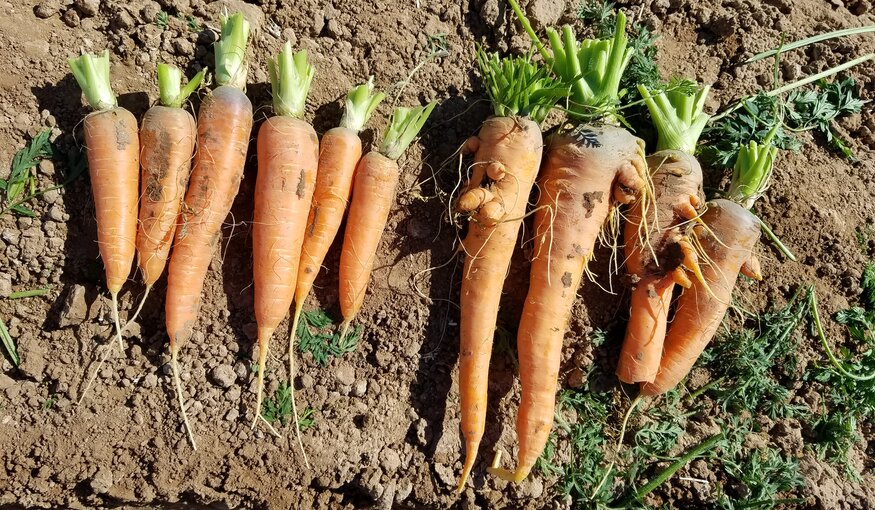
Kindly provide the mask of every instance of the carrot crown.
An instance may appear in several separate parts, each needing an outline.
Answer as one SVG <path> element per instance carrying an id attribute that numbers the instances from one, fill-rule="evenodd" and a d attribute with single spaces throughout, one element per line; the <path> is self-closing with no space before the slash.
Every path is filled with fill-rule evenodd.
<path id="1" fill-rule="evenodd" d="M 346 100 L 344 113 L 339 126 L 358 132 L 357 133 L 361 131 L 376 108 L 385 97 L 385 93 L 379 92 L 374 93 L 373 77 L 371 75 L 367 83 L 358 86 L 352 89 L 348 94 Z"/>
<path id="2" fill-rule="evenodd" d="M 383 140 L 379 152 L 388 158 L 394 160 L 398 160 L 418 134 L 438 102 L 434 101 L 423 107 L 415 107 L 411 108 L 401 107 L 396 108 L 384 133 Z"/>
<path id="3" fill-rule="evenodd" d="M 752 139 L 747 146 L 741 146 L 734 168 L 733 175 L 728 195 L 730 199 L 749 209 L 753 206 L 754 202 L 764 193 L 768 186 L 778 149 L 771 142 L 775 129 L 774 127 L 761 145 Z"/>
<path id="4" fill-rule="evenodd" d="M 83 53 L 79 58 L 68 59 L 68 63 L 75 78 L 92 108 L 99 111 L 113 108 L 117 106 L 117 99 L 113 92 L 110 81 L 110 63 L 108 50 L 104 50 L 99 56 L 87 53 Z"/>
<path id="5" fill-rule="evenodd" d="M 268 64 L 272 90 L 274 109 L 277 114 L 301 118 L 304 113 L 306 100 L 314 74 L 313 68 L 309 65 L 306 50 L 301 50 L 296 53 L 292 53 L 291 44 L 288 40 L 275 59 L 269 59 Z"/>
<path id="6" fill-rule="evenodd" d="M 631 59 L 633 51 L 628 45 L 628 40 L 625 34 L 626 16 L 621 12 L 617 12 L 614 36 L 610 39 L 585 39 L 578 42 L 574 30 L 569 26 L 563 26 L 561 34 L 551 27 L 546 29 L 551 52 L 538 38 L 516 1 L 508 0 L 512 8 L 536 47 L 553 72 L 562 82 L 570 87 L 568 114 L 572 118 L 587 121 L 614 114 L 616 105 L 619 101 L 619 86 L 622 75 Z"/>
<path id="7" fill-rule="evenodd" d="M 568 87 L 549 75 L 547 70 L 531 61 L 531 54 L 525 56 L 500 58 L 496 53 L 488 54 L 478 45 L 476 57 L 485 86 L 493 106 L 494 114 L 501 117 L 518 116 L 527 116 L 540 123 L 559 100 L 568 96 Z"/>
<path id="8" fill-rule="evenodd" d="M 220 85 L 228 85 L 244 90 L 246 85 L 247 71 L 245 54 L 249 34 L 250 26 L 241 13 L 237 13 L 231 16 L 223 15 L 221 19 L 221 37 L 214 45 L 215 61 L 215 74 L 216 82 Z"/>
<path id="9" fill-rule="evenodd" d="M 693 88 L 682 86 L 654 94 L 643 85 L 637 87 L 652 117 L 658 133 L 657 151 L 666 150 L 678 150 L 692 154 L 695 150 L 700 134 L 711 116 L 703 112 L 704 103 L 710 89 L 709 85 Z"/>
<path id="10" fill-rule="evenodd" d="M 168 107 L 180 108 L 187 99 L 189 95 L 197 89 L 203 81 L 206 71 L 206 69 L 199 71 L 183 88 L 181 85 L 183 78 L 182 70 L 172 64 L 158 63 L 157 68 L 158 83 L 160 99 L 159 100 L 162 105 Z"/>

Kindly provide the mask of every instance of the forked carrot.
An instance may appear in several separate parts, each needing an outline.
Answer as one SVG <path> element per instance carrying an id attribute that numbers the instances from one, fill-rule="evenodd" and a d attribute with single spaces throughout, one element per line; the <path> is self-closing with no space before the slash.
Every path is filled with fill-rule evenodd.
<path id="1" fill-rule="evenodd" d="M 253 120 L 251 103 L 244 92 L 247 76 L 245 53 L 250 26 L 241 13 L 230 16 L 222 16 L 221 38 L 215 45 L 215 79 L 220 86 L 205 97 L 198 114 L 197 139 L 197 150 L 175 237 L 175 243 L 169 265 L 165 312 L 174 381 L 182 417 L 189 440 L 196 450 L 196 444 L 185 410 L 178 366 L 178 356 L 181 346 L 191 339 L 197 319 L 203 286 L 210 262 L 221 235 L 221 227 L 231 208 L 242 178 Z"/>
<path id="2" fill-rule="evenodd" d="M 480 443 L 484 434 L 487 410 L 489 366 L 502 289 L 526 210 L 529 195 L 541 163 L 543 140 L 539 125 L 556 102 L 568 94 L 568 89 L 547 76 L 547 71 L 531 61 L 531 56 L 501 59 L 478 48 L 477 62 L 492 103 L 494 116 L 484 121 L 478 134 L 467 141 L 465 147 L 474 153 L 471 176 L 461 192 L 456 207 L 459 212 L 470 214 L 467 234 L 462 244 L 465 256 L 460 298 L 460 361 L 459 386 L 461 401 L 461 426 L 465 443 L 465 460 L 457 489 L 461 493 L 476 461 Z"/>

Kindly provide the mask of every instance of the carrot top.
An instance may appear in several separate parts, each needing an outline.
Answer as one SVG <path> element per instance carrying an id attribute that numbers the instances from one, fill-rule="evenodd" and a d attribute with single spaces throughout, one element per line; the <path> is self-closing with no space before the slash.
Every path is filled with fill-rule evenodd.
<path id="1" fill-rule="evenodd" d="M 541 42 L 515 0 L 509 0 L 512 9 L 553 73 L 565 84 L 570 86 L 570 100 L 567 113 L 573 120 L 590 121 L 615 114 L 616 106 L 619 101 L 619 86 L 622 74 L 632 58 L 633 49 L 628 46 L 628 40 L 625 34 L 626 17 L 621 11 L 617 13 L 614 35 L 612 39 L 584 39 L 578 42 L 573 28 L 567 25 L 562 28 L 561 34 L 551 27 L 546 29 L 550 50 Z"/>
<path id="2" fill-rule="evenodd" d="M 113 108 L 117 106 L 117 99 L 113 92 L 110 81 L 110 63 L 108 50 L 104 50 L 99 56 L 94 54 L 84 53 L 79 58 L 68 59 L 68 63 L 75 78 L 91 107 L 99 111 Z"/>
<path id="3" fill-rule="evenodd" d="M 657 151 L 666 150 L 679 150 L 690 154 L 694 153 L 701 133 L 710 116 L 703 111 L 704 103 L 710 89 L 710 85 L 698 86 L 693 86 L 692 82 L 684 81 L 682 85 L 689 83 L 693 87 L 679 86 L 654 94 L 644 85 L 638 85 L 637 87 L 652 117 L 658 133 Z"/>
<path id="4" fill-rule="evenodd" d="M 773 166 L 778 150 L 771 142 L 775 129 L 773 128 L 761 145 L 752 139 L 747 146 L 741 146 L 734 168 L 733 175 L 728 196 L 732 200 L 749 209 L 753 206 L 754 202 L 764 193 L 768 186 Z"/>
<path id="5" fill-rule="evenodd" d="M 216 82 L 220 85 L 228 85 L 244 90 L 246 85 L 247 73 L 247 68 L 245 56 L 250 27 L 241 12 L 230 16 L 225 15 L 221 16 L 221 37 L 214 45 L 215 61 L 215 74 Z"/>
<path id="6" fill-rule="evenodd" d="M 303 116 L 307 97 L 314 74 L 313 68 L 309 65 L 306 50 L 301 50 L 295 53 L 292 52 L 291 43 L 287 41 L 275 59 L 268 59 L 268 63 L 275 114 L 299 118 Z"/>
<path id="7" fill-rule="evenodd" d="M 548 71 L 531 60 L 532 55 L 500 58 L 497 53 L 488 54 L 478 45 L 476 56 L 480 71 L 488 94 L 492 103 L 495 115 L 504 117 L 513 116 L 527 116 L 540 123 L 559 100 L 568 96 L 568 88 L 549 75 Z"/>
<path id="8" fill-rule="evenodd" d="M 158 63 L 157 68 L 160 102 L 164 106 L 169 107 L 180 108 L 187 99 L 189 95 L 197 89 L 203 81 L 206 72 L 206 68 L 198 73 L 183 87 L 181 87 L 183 76 L 182 71 L 177 67 L 173 65 L 164 63 Z"/>
<path id="9" fill-rule="evenodd" d="M 403 107 L 396 108 L 384 133 L 383 140 L 379 152 L 391 160 L 398 160 L 420 131 L 438 102 L 434 101 L 423 107 L 415 107 L 411 108 Z"/>
<path id="10" fill-rule="evenodd" d="M 374 111 L 381 101 L 385 98 L 385 94 L 378 92 L 374 93 L 373 77 L 371 76 L 367 83 L 358 86 L 352 89 L 348 94 L 346 100 L 344 113 L 339 126 L 358 132 L 361 131 Z"/>

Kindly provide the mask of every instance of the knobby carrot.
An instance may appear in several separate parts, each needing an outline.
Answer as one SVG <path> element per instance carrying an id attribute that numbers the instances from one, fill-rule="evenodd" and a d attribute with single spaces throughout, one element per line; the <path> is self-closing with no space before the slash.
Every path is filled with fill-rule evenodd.
<path id="1" fill-rule="evenodd" d="M 659 134 L 656 153 L 647 158 L 655 200 L 638 202 L 629 211 L 625 228 L 626 267 L 633 280 L 630 317 L 617 369 L 618 378 L 625 383 L 653 382 L 659 368 L 674 284 L 690 287 L 689 269 L 701 280 L 696 252 L 689 236 L 704 204 L 701 167 L 693 155 L 701 131 L 710 117 L 702 111 L 709 87 L 705 86 L 692 91 L 675 89 L 653 95 L 642 85 L 639 90 L 647 105 Z M 644 205 L 651 205 L 653 211 L 644 211 Z"/>
<path id="2" fill-rule="evenodd" d="M 249 23 L 238 13 L 231 16 L 222 16 L 221 38 L 215 45 L 216 68 L 215 77 L 219 87 L 206 96 L 199 110 L 197 132 L 197 150 L 175 237 L 175 243 L 168 270 L 168 282 L 165 310 L 174 379 L 182 417 L 191 445 L 196 449 L 195 441 L 186 415 L 179 376 L 178 355 L 180 347 L 192 337 L 200 305 L 202 288 L 211 259 L 221 235 L 221 227 L 231 208 L 242 178 L 252 124 L 252 105 L 243 90 L 246 82 L 245 50 L 249 32 Z"/>
<path id="3" fill-rule="evenodd" d="M 325 257 L 339 230 L 349 200 L 356 168 L 362 154 L 362 146 L 359 133 L 385 96 L 381 92 L 373 93 L 373 79 L 353 89 L 347 94 L 345 110 L 339 126 L 331 129 L 324 134 L 320 143 L 318 169 L 312 203 L 307 220 L 295 290 L 295 307 L 289 341 L 290 385 L 294 376 L 293 358 L 294 343 L 301 312 Z"/>
<path id="4" fill-rule="evenodd" d="M 127 110 L 119 106 L 111 87 L 109 53 L 106 49 L 100 56 L 85 54 L 68 62 L 72 72 L 94 112 L 87 115 L 84 121 L 84 137 L 97 224 L 98 248 L 105 267 L 105 276 L 112 303 L 112 315 L 119 347 L 124 348 L 119 318 L 118 295 L 130 272 L 134 257 L 137 222 L 137 212 L 139 161 L 139 144 L 136 118 Z M 78 401 L 82 401 L 94 377 L 86 385 Z"/>
<path id="5" fill-rule="evenodd" d="M 470 214 L 467 234 L 461 246 L 466 256 L 460 294 L 460 366 L 459 385 L 461 401 L 461 427 L 465 440 L 465 461 L 456 492 L 461 492 L 473 468 L 485 427 L 487 407 L 489 365 L 501 294 L 531 190 L 541 163 L 543 140 L 539 124 L 558 100 L 567 95 L 567 87 L 562 87 L 546 75 L 546 70 L 531 62 L 531 56 L 501 59 L 496 55 L 489 56 L 478 48 L 477 61 L 493 106 L 494 115 L 483 123 L 478 134 L 467 141 L 465 147 L 474 153 L 471 176 L 461 191 L 456 207 L 460 212 Z"/>
<path id="6" fill-rule="evenodd" d="M 600 233 L 616 203 L 625 204 L 645 195 L 647 171 L 643 153 L 643 142 L 613 123 L 612 113 L 618 100 L 619 79 L 631 57 L 625 34 L 625 16 L 619 12 L 613 39 L 577 42 L 572 28 L 565 26 L 561 40 L 556 30 L 548 29 L 552 55 L 544 49 L 548 65 L 570 88 L 568 118 L 576 127 L 556 133 L 548 141 L 544 167 L 538 180 L 539 198 L 535 211 L 533 256 L 528 293 L 524 303 L 517 340 L 521 386 L 521 400 L 516 423 L 519 445 L 518 460 L 514 471 L 499 468 L 496 461 L 488 472 L 517 483 L 528 475 L 546 445 L 553 421 L 563 340 L 569 324 L 573 302 Z M 512 3 L 520 18 L 524 19 L 516 3 Z"/>
<path id="7" fill-rule="evenodd" d="M 260 127 L 257 141 L 258 171 L 256 182 L 253 227 L 253 266 L 255 309 L 259 349 L 256 406 L 252 423 L 253 428 L 261 412 L 265 367 L 271 336 L 288 313 L 294 294 L 305 229 L 316 180 L 319 148 L 318 138 L 312 126 L 303 119 L 305 104 L 314 73 L 313 68 L 308 64 L 306 49 L 293 54 L 290 42 L 286 42 L 282 52 L 268 62 L 272 87 L 275 116 L 267 119 Z M 299 445 L 304 453 L 297 422 L 297 415 L 293 392 L 292 397 L 292 409 Z M 294 367 L 293 355 L 290 351 L 290 369 Z"/>
<path id="8" fill-rule="evenodd" d="M 693 281 L 689 289 L 685 289 L 678 301 L 677 309 L 665 341 L 664 351 L 657 375 L 653 382 L 641 383 L 641 395 L 653 396 L 661 394 L 675 387 L 689 372 L 693 365 L 716 332 L 728 308 L 739 271 L 754 279 L 760 279 L 759 263 L 752 251 L 760 236 L 760 223 L 758 218 L 741 206 L 729 200 L 719 199 L 707 203 L 707 209 L 701 218 L 704 225 L 694 226 L 694 234 L 701 245 L 702 257 L 709 262 L 702 265 L 703 281 Z"/>
<path id="9" fill-rule="evenodd" d="M 383 140 L 379 150 L 370 152 L 361 159 L 356 168 L 351 202 L 344 235 L 339 268 L 339 298 L 343 321 L 340 328 L 341 339 L 346 336 L 351 322 L 361 309 L 375 259 L 377 249 L 395 198 L 396 188 L 400 178 L 400 170 L 397 161 L 416 137 L 436 105 L 433 101 L 425 107 L 396 108 L 383 135 Z"/>
<path id="10" fill-rule="evenodd" d="M 189 95 L 199 87 L 205 74 L 205 69 L 195 75 L 185 87 L 181 87 L 182 71 L 172 65 L 160 63 L 157 68 L 160 104 L 152 107 L 145 113 L 140 130 L 141 160 L 141 179 L 139 225 L 137 236 L 137 252 L 138 264 L 146 287 L 138 308 L 127 324 L 133 323 L 139 314 L 153 286 L 165 269 L 177 224 L 178 217 L 189 177 L 196 136 L 196 126 L 193 116 L 182 107 Z"/>

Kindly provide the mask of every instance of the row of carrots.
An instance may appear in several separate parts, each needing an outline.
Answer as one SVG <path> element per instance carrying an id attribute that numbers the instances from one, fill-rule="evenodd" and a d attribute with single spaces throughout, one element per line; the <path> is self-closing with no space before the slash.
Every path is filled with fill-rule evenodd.
<path id="1" fill-rule="evenodd" d="M 165 312 L 174 382 L 187 435 L 193 447 L 197 446 L 185 410 L 178 366 L 179 349 L 191 339 L 197 319 L 204 282 L 211 259 L 242 179 L 253 122 L 253 107 L 246 95 L 248 23 L 240 13 L 221 18 L 221 37 L 215 46 L 215 89 L 205 94 L 196 119 L 182 107 L 204 80 L 204 70 L 182 87 L 182 71 L 165 63 L 158 66 L 160 104 L 148 109 L 139 128 L 133 114 L 118 105 L 110 83 L 108 50 L 100 56 L 85 54 L 68 62 L 93 111 L 84 119 L 84 136 L 96 213 L 99 250 L 104 263 L 118 343 L 123 347 L 117 297 L 128 277 L 135 255 L 147 290 L 128 324 L 136 319 L 150 291 L 168 266 Z M 289 345 L 290 378 L 294 375 L 293 345 L 297 323 L 321 265 L 349 207 L 339 267 L 339 293 L 344 335 L 362 306 L 381 235 L 385 227 L 401 173 L 397 161 L 422 128 L 435 106 L 394 109 L 380 147 L 363 155 L 359 133 L 385 96 L 375 91 L 372 80 L 353 89 L 348 95 L 341 124 L 325 133 L 320 142 L 312 126 L 302 119 L 313 72 L 304 50 L 294 53 L 288 42 L 275 58 L 269 60 L 274 115 L 262 123 L 257 134 L 257 173 L 252 227 L 255 312 L 259 350 L 258 388 L 253 427 L 260 414 L 268 343 L 294 301 L 295 307 Z"/>
<path id="2" fill-rule="evenodd" d="M 544 63 L 535 63 L 531 56 L 501 59 L 478 48 L 478 65 L 495 112 L 463 147 L 473 157 L 468 178 L 455 203 L 458 212 L 468 217 L 467 233 L 461 245 L 466 256 L 460 294 L 460 411 L 466 454 L 457 492 L 462 492 L 472 470 L 485 429 L 489 364 L 501 293 L 524 217 L 533 216 L 533 248 L 529 284 L 517 333 L 521 399 L 517 416 L 518 460 L 514 470 L 502 469 L 498 454 L 487 472 L 518 483 L 530 473 L 548 440 L 553 421 L 563 341 L 576 295 L 599 238 L 614 248 L 621 227 L 624 232 L 623 259 L 632 284 L 630 317 L 617 369 L 620 381 L 640 384 L 640 396 L 657 396 L 674 387 L 684 378 L 715 333 L 727 309 L 739 273 L 760 280 L 759 264 L 752 250 L 760 237 L 761 221 L 748 210 L 761 192 L 771 170 L 776 148 L 752 142 L 741 150 L 730 192 L 723 198 L 705 202 L 702 169 L 694 156 L 698 139 L 709 117 L 703 110 L 709 87 L 687 82 L 686 88 L 667 85 L 659 91 L 637 85 L 658 132 L 656 152 L 646 157 L 644 143 L 621 125 L 619 81 L 635 50 L 628 46 L 623 12 L 618 13 L 612 39 L 578 40 L 571 27 L 546 28 L 547 43 L 541 41 L 514 0 L 508 1 Z M 565 121 L 545 138 L 539 126 L 554 107 L 564 112 Z M 668 319 L 676 285 L 684 288 L 676 301 L 670 328 Z M 526 207 L 534 185 L 538 196 L 533 208 Z"/>

